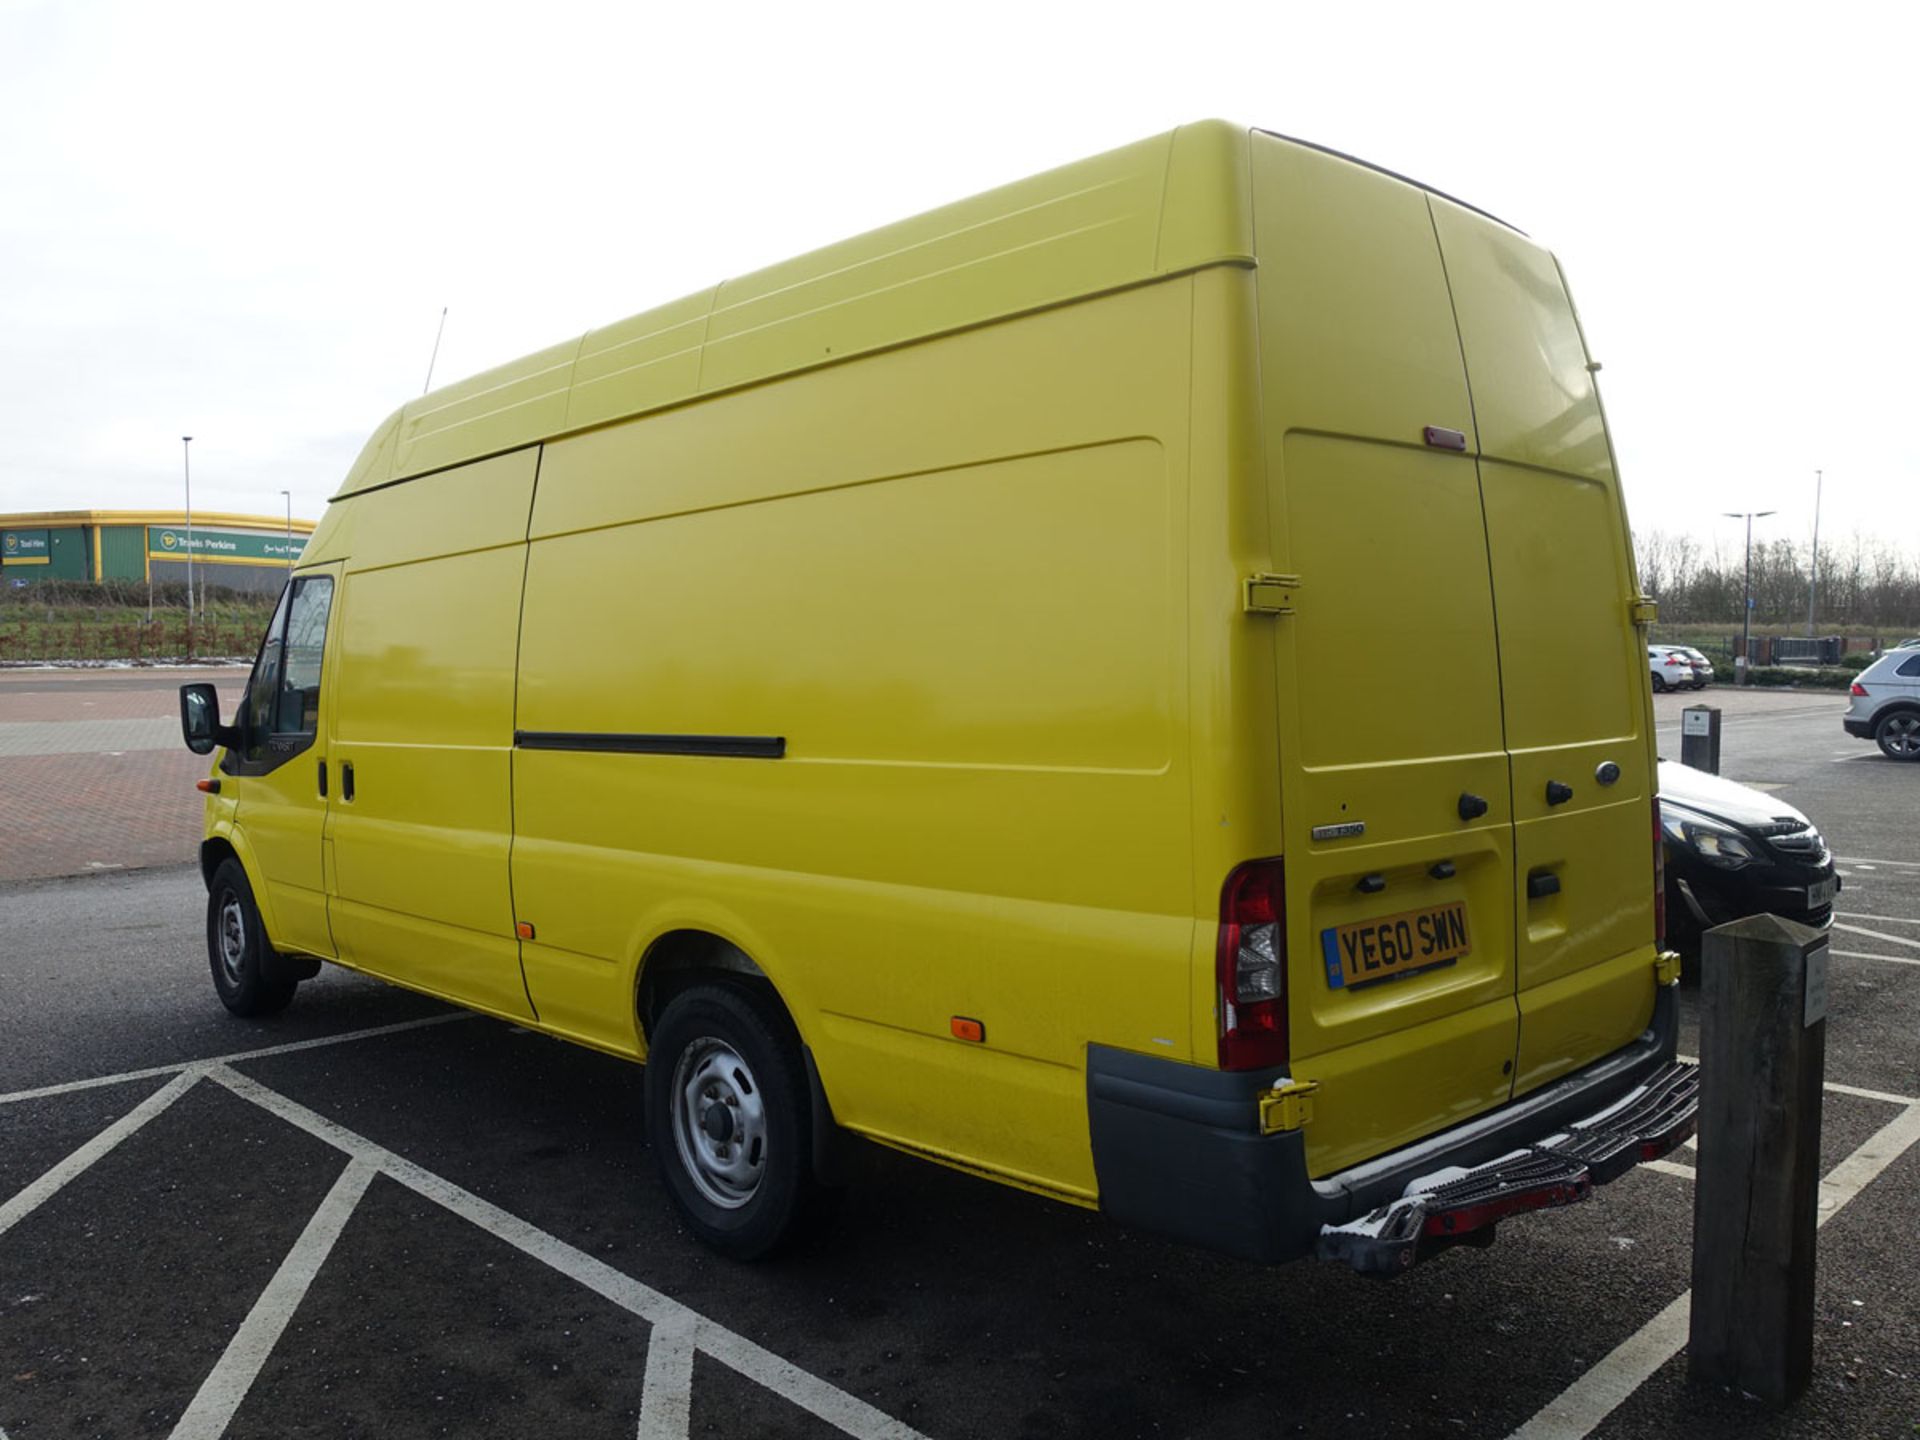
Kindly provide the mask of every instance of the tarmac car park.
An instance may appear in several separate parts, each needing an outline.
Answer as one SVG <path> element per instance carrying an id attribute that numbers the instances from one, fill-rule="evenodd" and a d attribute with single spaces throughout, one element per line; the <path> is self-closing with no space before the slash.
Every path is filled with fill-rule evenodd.
<path id="1" fill-rule="evenodd" d="M 19 1003 L 0 1015 L 0 1423 L 10 1440 L 74 1433 L 290 1434 L 973 1436 L 1335 1435 L 1730 1436 L 1752 1433 L 1751 1410 L 1685 1383 L 1692 1151 L 1635 1172 L 1571 1209 L 1504 1222 L 1492 1251 L 1454 1250 L 1385 1285 L 1319 1263 L 1268 1269 L 1164 1243 L 1029 1196 L 862 1147 L 840 1212 L 817 1243 L 767 1265 L 718 1261 L 671 1218 L 636 1117 L 632 1067 L 339 971 L 323 973 L 281 1018 L 237 1021 L 211 1001 L 197 866 L 152 866 L 161 837 L 112 814 L 134 762 L 170 776 L 182 806 L 174 854 L 193 852 L 192 758 L 178 747 L 174 675 L 0 672 L 0 787 L 15 807 L 0 841 L 0 983 Z M 1845 883 L 1834 908 L 1814 1388 L 1769 1434 L 1903 1435 L 1920 1407 L 1911 1336 L 1920 1325 L 1920 1288 L 1887 1239 L 1920 1231 L 1920 869 L 1904 767 L 1838 733 L 1839 696 L 1727 691 L 1722 772 L 1815 821 Z M 1659 748 L 1678 754 L 1681 694 L 1654 701 Z M 1694 1053 L 1694 995 L 1683 990 L 1681 1050 Z M 51 853 L 79 878 L 26 880 Z"/>

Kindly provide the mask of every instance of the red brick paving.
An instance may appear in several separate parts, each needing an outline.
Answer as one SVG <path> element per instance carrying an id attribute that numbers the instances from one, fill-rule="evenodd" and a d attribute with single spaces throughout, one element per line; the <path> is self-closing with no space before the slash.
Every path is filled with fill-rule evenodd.
<path id="1" fill-rule="evenodd" d="M 186 862 L 197 857 L 205 797 L 194 789 L 194 782 L 209 773 L 209 759 L 180 750 L 0 758 L 0 881 L 74 874 L 102 868 L 154 866 Z"/>
<path id="2" fill-rule="evenodd" d="M 204 799 L 193 784 L 209 772 L 210 762 L 182 748 L 0 757 L 0 881 L 189 862 L 198 854 Z M 220 686 L 223 715 L 231 713 L 246 675 L 243 669 L 198 668 L 177 670 L 0 669 L 0 723 L 133 719 L 177 716 L 177 686 L 190 680 L 209 680 Z"/>

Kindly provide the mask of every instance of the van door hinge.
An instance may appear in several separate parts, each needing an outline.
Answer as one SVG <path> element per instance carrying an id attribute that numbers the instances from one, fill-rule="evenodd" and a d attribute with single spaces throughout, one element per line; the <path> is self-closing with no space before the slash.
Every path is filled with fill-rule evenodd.
<path id="1" fill-rule="evenodd" d="M 1263 614 L 1289 615 L 1294 613 L 1293 594 L 1301 585 L 1300 576 L 1265 573 L 1256 573 L 1245 580 L 1243 607 L 1247 614 Z"/>
<path id="2" fill-rule="evenodd" d="M 1657 618 L 1657 603 L 1652 598 L 1642 595 L 1633 600 L 1630 605 L 1631 622 L 1638 625 L 1652 625 Z"/>
<path id="3" fill-rule="evenodd" d="M 1259 1102 L 1260 1129 L 1262 1134 L 1297 1131 L 1313 1120 L 1313 1098 L 1319 1088 L 1319 1081 L 1285 1081 L 1261 1096 Z"/>
<path id="4" fill-rule="evenodd" d="M 1682 957 L 1675 952 L 1667 951 L 1657 955 L 1654 964 L 1656 984 L 1663 987 L 1677 984 L 1681 978 L 1682 970 Z"/>

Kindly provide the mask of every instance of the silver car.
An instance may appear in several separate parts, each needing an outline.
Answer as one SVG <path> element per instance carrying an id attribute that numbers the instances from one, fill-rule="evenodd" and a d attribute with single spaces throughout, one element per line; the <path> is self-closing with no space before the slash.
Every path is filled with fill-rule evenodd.
<path id="1" fill-rule="evenodd" d="M 1920 761 L 1920 647 L 1891 650 L 1861 672 L 1851 687 L 1851 705 L 1842 723 L 1847 733 L 1856 737 L 1874 739 L 1887 757 L 1902 761 Z"/>

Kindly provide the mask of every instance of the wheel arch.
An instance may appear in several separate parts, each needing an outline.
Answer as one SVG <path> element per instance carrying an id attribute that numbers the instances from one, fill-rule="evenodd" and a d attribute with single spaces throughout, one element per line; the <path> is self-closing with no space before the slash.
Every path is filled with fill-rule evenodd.
<path id="1" fill-rule="evenodd" d="M 229 858 L 237 860 L 246 875 L 255 906 L 260 915 L 268 942 L 278 948 L 276 938 L 279 933 L 269 894 L 256 859 L 242 832 L 236 827 L 222 824 L 202 840 L 199 852 L 199 864 L 204 883 L 210 890 L 214 873 L 222 862 Z"/>
<path id="2" fill-rule="evenodd" d="M 693 986 L 717 981 L 751 987 L 772 1001 L 789 1026 L 792 1042 L 800 1052 L 807 1080 L 812 1118 L 812 1167 L 816 1178 L 827 1185 L 839 1184 L 844 1171 L 844 1133 L 840 1129 L 812 1048 L 808 1043 L 792 1002 L 754 956 L 736 941 L 711 929 L 688 925 L 664 931 L 647 945 L 638 962 L 633 989 L 635 1018 L 643 1050 L 648 1047 L 655 1024 L 675 995 Z"/>
<path id="3" fill-rule="evenodd" d="M 650 941 L 639 959 L 634 980 L 634 1009 L 644 1045 L 660 1015 L 678 992 L 703 981 L 720 980 L 750 985 L 765 992 L 777 1002 L 797 1034 L 799 1030 L 788 1001 L 760 963 L 739 943 L 713 930 L 692 924 L 667 930 Z"/>

